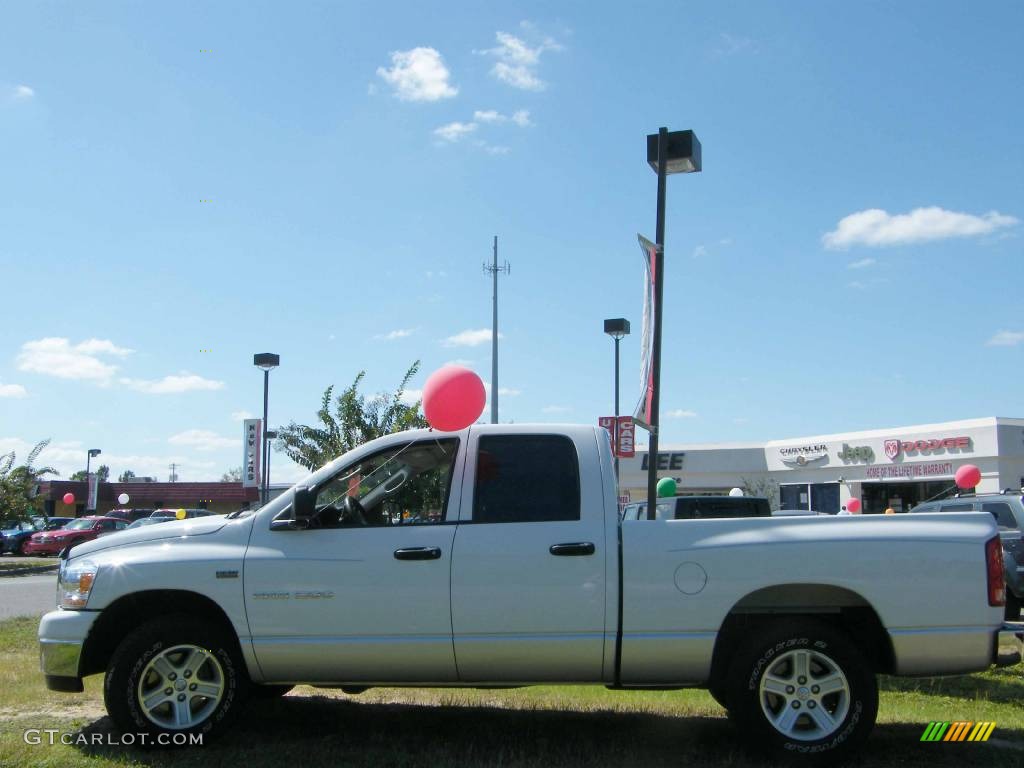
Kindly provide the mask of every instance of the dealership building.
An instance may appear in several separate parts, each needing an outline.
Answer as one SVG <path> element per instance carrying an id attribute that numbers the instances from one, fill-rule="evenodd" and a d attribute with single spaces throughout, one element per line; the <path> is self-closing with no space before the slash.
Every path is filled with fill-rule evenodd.
<path id="1" fill-rule="evenodd" d="M 736 487 L 752 489 L 756 494 L 774 493 L 774 483 L 779 483 L 776 501 L 782 509 L 808 509 L 835 514 L 853 498 L 860 499 L 865 513 L 881 513 L 888 507 L 904 512 L 927 499 L 955 491 L 954 474 L 964 464 L 978 466 L 982 477 L 977 492 L 993 492 L 1024 487 L 1024 419 L 992 417 L 950 422 L 784 439 L 756 443 L 659 445 L 658 476 L 675 478 L 680 495 L 725 494 Z M 639 445 L 635 457 L 620 459 L 620 485 L 622 496 L 634 501 L 647 499 L 647 452 Z"/>

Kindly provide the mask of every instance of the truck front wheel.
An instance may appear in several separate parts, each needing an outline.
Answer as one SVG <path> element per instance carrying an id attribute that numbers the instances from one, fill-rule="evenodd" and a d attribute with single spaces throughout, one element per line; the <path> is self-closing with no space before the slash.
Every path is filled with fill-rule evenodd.
<path id="1" fill-rule="evenodd" d="M 113 655 L 104 680 L 104 700 L 108 712 L 121 731 L 151 734 L 150 745 L 178 744 L 181 738 L 178 734 L 209 734 L 224 727 L 240 707 L 248 682 L 236 645 L 227 633 L 210 624 L 185 615 L 172 615 L 151 621 L 137 628 L 124 639 Z"/>
<path id="2" fill-rule="evenodd" d="M 868 737 L 874 725 L 878 703 L 877 682 L 871 667 L 846 636 L 826 623 L 809 619 L 777 622 L 756 633 L 756 637 L 741 648 L 731 667 L 727 686 L 730 715 L 754 748 L 790 755 L 838 755 L 856 748 Z"/>

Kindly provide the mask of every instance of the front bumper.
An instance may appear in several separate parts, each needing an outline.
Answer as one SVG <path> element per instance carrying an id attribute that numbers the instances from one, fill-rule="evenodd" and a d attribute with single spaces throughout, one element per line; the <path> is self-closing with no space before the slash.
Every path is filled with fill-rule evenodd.
<path id="1" fill-rule="evenodd" d="M 50 690 L 70 692 L 81 692 L 83 688 L 79 671 L 83 645 L 99 613 L 95 611 L 74 611 L 57 609 L 46 614 L 41 619 L 38 635 L 40 647 L 40 666 Z"/>

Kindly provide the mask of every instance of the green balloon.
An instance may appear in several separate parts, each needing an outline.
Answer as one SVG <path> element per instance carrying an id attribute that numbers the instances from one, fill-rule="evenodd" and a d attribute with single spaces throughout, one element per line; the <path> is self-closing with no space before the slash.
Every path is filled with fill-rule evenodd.
<path id="1" fill-rule="evenodd" d="M 675 479 L 666 477 L 659 480 L 657 484 L 657 497 L 675 497 L 677 490 L 677 485 Z"/>

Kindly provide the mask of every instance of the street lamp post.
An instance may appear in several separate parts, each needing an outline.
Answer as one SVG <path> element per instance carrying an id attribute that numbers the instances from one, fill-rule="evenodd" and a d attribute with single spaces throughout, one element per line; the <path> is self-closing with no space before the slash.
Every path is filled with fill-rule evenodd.
<path id="1" fill-rule="evenodd" d="M 268 469 L 269 455 L 268 422 L 268 408 L 269 372 L 280 365 L 280 356 L 272 353 L 256 353 L 254 357 L 254 365 L 264 371 L 264 399 L 261 456 L 261 463 L 263 470 L 263 476 L 261 486 L 261 505 L 266 505 L 269 491 L 269 473 Z"/>
<path id="2" fill-rule="evenodd" d="M 616 418 L 613 431 L 613 445 L 615 449 L 615 470 L 616 484 L 618 487 L 619 475 L 618 436 L 619 398 L 619 347 L 621 339 L 630 333 L 630 322 L 624 318 L 604 319 L 604 332 L 614 338 L 614 414 Z"/>
<path id="3" fill-rule="evenodd" d="M 652 392 L 649 418 L 648 479 L 647 511 L 648 519 L 655 519 L 656 512 L 659 427 L 661 347 L 663 305 L 666 175 L 676 173 L 701 172 L 701 145 L 693 131 L 689 130 L 669 132 L 667 128 L 661 126 L 658 133 L 647 136 L 647 160 L 657 175 L 657 203 L 654 302 L 655 307 L 653 328 L 651 373 L 652 381 Z"/>

